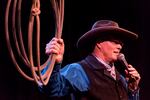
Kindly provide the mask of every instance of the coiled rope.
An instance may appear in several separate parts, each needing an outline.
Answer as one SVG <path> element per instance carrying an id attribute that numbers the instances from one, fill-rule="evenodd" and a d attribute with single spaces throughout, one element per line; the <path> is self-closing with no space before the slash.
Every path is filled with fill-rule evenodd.
<path id="1" fill-rule="evenodd" d="M 5 17 L 5 33 L 6 41 L 10 56 L 11 57 L 14 64 L 21 75 L 28 80 L 36 82 L 39 85 L 47 85 L 48 82 L 52 72 L 55 62 L 55 54 L 50 55 L 48 59 L 45 63 L 41 65 L 40 60 L 40 19 L 39 15 L 41 11 L 40 10 L 40 0 L 32 0 L 32 5 L 31 9 L 29 22 L 28 29 L 28 57 L 26 52 L 23 39 L 21 23 L 21 8 L 22 0 L 14 0 L 14 2 L 11 1 L 13 0 L 8 0 L 6 8 Z M 61 38 L 63 26 L 64 14 L 64 0 L 51 0 L 51 3 L 55 13 L 55 21 L 56 25 L 55 32 L 55 37 L 57 38 Z M 32 72 L 32 76 L 27 75 L 20 67 L 17 61 L 12 48 L 12 44 L 10 42 L 10 33 L 14 34 L 13 35 L 14 44 L 17 52 L 20 58 L 27 67 L 30 68 L 31 72 Z M 32 45 L 34 25 L 36 21 L 36 52 L 37 60 L 36 58 L 37 65 L 36 67 L 33 58 L 33 45 Z M 12 32 L 10 32 L 9 23 L 9 15 L 11 7 L 11 3 L 13 3 L 12 16 Z M 41 74 L 41 71 L 48 65 L 49 65 L 47 71 L 43 74 Z M 17 32 L 19 37 L 18 39 L 17 37 Z M 51 62 L 50 63 L 50 64 L 47 63 Z"/>

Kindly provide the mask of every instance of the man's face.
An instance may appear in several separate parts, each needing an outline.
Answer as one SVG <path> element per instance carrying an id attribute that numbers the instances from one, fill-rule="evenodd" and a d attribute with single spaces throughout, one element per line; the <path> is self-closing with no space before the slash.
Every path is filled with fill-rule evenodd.
<path id="1" fill-rule="evenodd" d="M 119 40 L 111 39 L 113 40 L 109 40 L 98 43 L 97 45 L 99 45 L 100 51 L 103 56 L 104 60 L 108 62 L 112 62 L 116 61 L 119 54 L 122 48 L 123 44 L 120 40 Z"/>

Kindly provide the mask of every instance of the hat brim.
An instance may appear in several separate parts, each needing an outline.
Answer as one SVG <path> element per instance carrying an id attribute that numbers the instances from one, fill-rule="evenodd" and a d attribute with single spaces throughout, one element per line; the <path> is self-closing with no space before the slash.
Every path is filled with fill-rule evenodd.
<path id="1" fill-rule="evenodd" d="M 104 27 L 100 28 L 96 28 L 91 30 L 87 32 L 82 36 L 81 36 L 77 42 L 77 47 L 80 48 L 91 47 L 87 45 L 92 45 L 92 42 L 93 44 L 96 40 L 102 38 L 100 37 L 105 37 L 109 35 L 115 36 L 119 37 L 122 41 L 124 44 L 124 42 L 128 42 L 134 40 L 138 38 L 138 35 L 133 32 L 127 30 L 122 28 L 116 27 Z"/>

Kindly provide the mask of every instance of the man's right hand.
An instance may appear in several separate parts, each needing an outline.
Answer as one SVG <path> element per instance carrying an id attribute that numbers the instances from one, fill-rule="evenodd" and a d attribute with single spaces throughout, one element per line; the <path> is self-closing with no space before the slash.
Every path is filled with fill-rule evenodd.
<path id="1" fill-rule="evenodd" d="M 45 52 L 47 55 L 56 54 L 56 63 L 61 63 L 63 59 L 64 49 L 64 44 L 63 39 L 59 39 L 54 37 L 55 38 L 51 38 L 53 39 L 47 44 L 46 45 Z"/>

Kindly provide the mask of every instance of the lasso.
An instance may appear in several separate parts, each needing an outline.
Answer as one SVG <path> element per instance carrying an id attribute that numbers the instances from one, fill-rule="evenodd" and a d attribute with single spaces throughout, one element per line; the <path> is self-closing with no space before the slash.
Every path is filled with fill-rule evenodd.
<path id="1" fill-rule="evenodd" d="M 26 52 L 23 39 L 21 23 L 21 8 L 22 0 L 13 0 L 13 3 L 12 0 L 8 0 L 6 8 L 5 17 L 5 29 L 6 41 L 9 52 L 13 62 L 20 74 L 25 78 L 31 81 L 35 81 L 38 85 L 46 85 L 48 82 L 52 72 L 55 62 L 55 54 L 50 55 L 48 59 L 45 63 L 41 65 L 40 60 L 40 16 L 39 18 L 40 10 L 40 0 L 32 0 L 32 5 L 31 9 L 29 22 L 28 29 L 28 57 Z M 61 38 L 62 30 L 63 26 L 64 12 L 64 0 L 50 0 L 55 13 L 55 20 L 56 26 L 55 33 L 55 37 L 60 38 Z M 13 35 L 14 45 L 20 58 L 27 67 L 31 69 L 32 75 L 32 76 L 26 74 L 20 67 L 17 61 L 13 51 L 12 46 L 10 42 L 10 33 L 14 34 Z M 36 52 L 37 60 L 36 58 L 37 66 L 34 65 L 33 54 L 33 46 L 32 44 L 33 36 L 34 25 L 36 22 Z M 10 32 L 9 23 L 9 15 L 11 6 L 11 2 L 12 4 L 12 27 L 12 32 Z M 50 63 L 47 70 L 44 74 L 41 74 L 41 71 L 45 68 L 48 63 Z M 19 37 L 18 39 L 17 37 L 17 32 Z"/>

